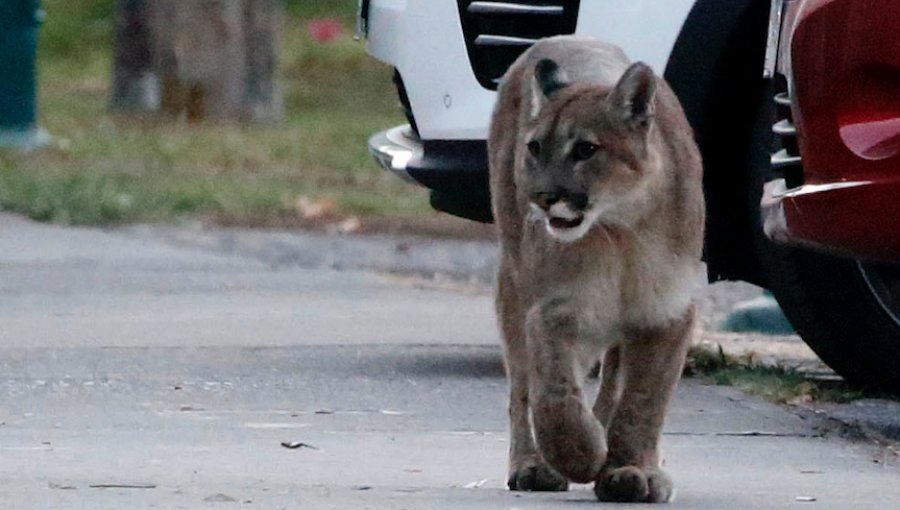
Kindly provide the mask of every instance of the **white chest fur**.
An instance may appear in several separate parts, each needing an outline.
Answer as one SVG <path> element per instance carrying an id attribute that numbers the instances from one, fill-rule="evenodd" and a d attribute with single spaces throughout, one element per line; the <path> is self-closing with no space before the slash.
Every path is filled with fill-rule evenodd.
<path id="1" fill-rule="evenodd" d="M 644 243 L 645 249 L 628 250 L 624 252 L 616 249 L 589 251 L 578 255 L 579 265 L 566 257 L 556 260 L 552 257 L 542 260 L 544 267 L 538 268 L 538 272 L 564 274 L 559 267 L 566 264 L 570 271 L 554 283 L 546 286 L 547 279 L 536 290 L 536 304 L 552 301 L 565 301 L 571 303 L 568 309 L 577 315 L 581 343 L 603 348 L 624 340 L 625 331 L 634 328 L 651 328 L 664 325 L 682 317 L 694 302 L 701 285 L 702 264 L 694 258 L 682 257 L 654 243 Z"/>

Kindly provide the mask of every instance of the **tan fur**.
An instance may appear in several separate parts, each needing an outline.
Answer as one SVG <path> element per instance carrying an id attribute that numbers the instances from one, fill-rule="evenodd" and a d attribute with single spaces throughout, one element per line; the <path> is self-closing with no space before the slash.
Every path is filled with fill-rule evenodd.
<path id="1" fill-rule="evenodd" d="M 588 39 L 566 36 L 541 40 L 515 62 L 501 84 L 488 142 L 493 209 L 501 240 L 501 257 L 496 298 L 510 384 L 510 488 L 521 490 L 565 490 L 568 481 L 596 482 L 595 491 L 601 500 L 658 502 L 671 499 L 672 483 L 659 466 L 658 444 L 666 408 L 680 374 L 694 324 L 694 288 L 700 275 L 704 220 L 700 158 L 689 126 L 675 96 L 661 78 L 653 77 L 645 67 L 633 66 L 617 47 Z M 582 389 L 583 372 L 605 352 L 601 390 L 592 409 L 585 404 Z M 573 163 L 574 142 L 587 139 L 600 148 L 596 154 L 583 162 Z M 551 228 L 548 217 L 568 219 L 583 214 L 585 221 L 577 228 Z M 620 101 L 655 89 L 646 106 L 647 119 L 635 113 L 640 102 Z M 559 203 L 536 205 L 551 190 L 566 190 Z M 557 73 L 535 71 L 546 58 L 558 65 Z M 526 144 L 539 140 L 541 155 L 533 157 Z M 576 197 L 584 192 L 588 204 L 581 210 Z M 567 82 L 557 91 L 553 79 Z"/>

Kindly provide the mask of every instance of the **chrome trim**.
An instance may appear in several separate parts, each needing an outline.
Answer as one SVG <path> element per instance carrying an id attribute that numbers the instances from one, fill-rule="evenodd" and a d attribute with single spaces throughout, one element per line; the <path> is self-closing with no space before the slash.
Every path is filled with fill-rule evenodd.
<path id="1" fill-rule="evenodd" d="M 785 0 L 785 6 L 783 16 L 781 33 L 775 72 L 784 75 L 788 83 L 788 92 L 793 91 L 793 78 L 791 56 L 791 48 L 798 15 L 806 2 L 799 0 Z"/>
<path id="2" fill-rule="evenodd" d="M 786 185 L 784 178 L 781 178 L 770 181 L 764 185 L 764 199 L 765 195 L 769 195 L 774 198 L 779 198 L 785 196 L 789 190 Z"/>
<path id="3" fill-rule="evenodd" d="M 474 14 L 504 15 L 511 14 L 557 15 L 561 15 L 565 12 L 563 6 L 546 6 L 530 5 L 504 2 L 476 1 L 469 5 L 467 11 Z"/>
<path id="4" fill-rule="evenodd" d="M 420 184 L 407 173 L 407 166 L 410 160 L 422 154 L 422 143 L 413 133 L 411 127 L 407 124 L 392 128 L 386 131 L 377 133 L 370 138 L 368 142 L 369 150 L 379 165 L 410 183 Z"/>
<path id="5" fill-rule="evenodd" d="M 497 35 L 479 35 L 475 40 L 475 44 L 481 46 L 529 46 L 537 42 L 537 39 Z"/>
<path id="6" fill-rule="evenodd" d="M 777 93 L 773 98 L 775 103 L 782 106 L 791 106 L 792 102 L 789 94 L 785 92 Z"/>
<path id="7" fill-rule="evenodd" d="M 358 4 L 354 39 L 358 41 L 367 38 L 368 34 L 368 23 L 370 4 L 370 0 L 358 0 Z"/>
<path id="8" fill-rule="evenodd" d="M 796 197 L 811 194 L 827 192 L 870 185 L 873 181 L 849 181 L 845 182 L 839 182 L 833 183 L 812 185 L 808 184 L 793 188 L 787 188 L 785 187 L 774 190 L 772 194 L 773 198 Z"/>
<path id="9" fill-rule="evenodd" d="M 787 149 L 782 149 L 771 156 L 770 162 L 772 167 L 776 169 L 800 165 L 803 159 L 799 156 L 793 156 L 788 153 Z"/>
<path id="10" fill-rule="evenodd" d="M 773 133 L 780 136 L 796 136 L 797 131 L 796 127 L 787 119 L 783 119 L 774 124 L 772 128 Z"/>
<path id="11" fill-rule="evenodd" d="M 764 64 L 763 76 L 768 79 L 773 77 L 776 70 L 778 53 L 781 36 L 782 24 L 784 12 L 785 0 L 772 0 L 769 21 L 768 34 Z"/>

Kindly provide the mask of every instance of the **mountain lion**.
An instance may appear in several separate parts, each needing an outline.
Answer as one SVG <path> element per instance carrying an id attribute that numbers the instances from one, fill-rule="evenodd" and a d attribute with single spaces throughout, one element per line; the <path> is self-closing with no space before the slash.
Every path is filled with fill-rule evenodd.
<path id="1" fill-rule="evenodd" d="M 488 142 L 492 204 L 501 239 L 501 257 L 496 298 L 510 385 L 511 446 L 509 487 L 514 490 L 566 490 L 569 481 L 595 484 L 595 494 L 602 501 L 663 502 L 672 498 L 672 481 L 660 467 L 659 439 L 668 402 L 680 376 L 693 329 L 695 313 L 694 294 L 700 277 L 704 222 L 701 160 L 684 113 L 670 88 L 643 63 L 631 64 L 620 48 L 586 38 L 563 36 L 542 40 L 525 52 L 510 68 L 500 86 Z M 602 357 L 602 386 L 592 410 L 585 405 L 582 389 L 584 371 Z"/>

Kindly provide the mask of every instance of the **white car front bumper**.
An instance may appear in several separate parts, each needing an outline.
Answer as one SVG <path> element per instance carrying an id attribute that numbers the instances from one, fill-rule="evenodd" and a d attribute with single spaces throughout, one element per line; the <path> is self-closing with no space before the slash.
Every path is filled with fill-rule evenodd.
<path id="1" fill-rule="evenodd" d="M 371 0 L 369 7 L 367 29 L 367 50 L 376 58 L 396 68 L 404 80 L 411 108 L 415 116 L 420 137 L 425 140 L 485 140 L 496 93 L 482 87 L 475 78 L 468 57 L 458 7 L 456 1 L 440 0 Z"/>

